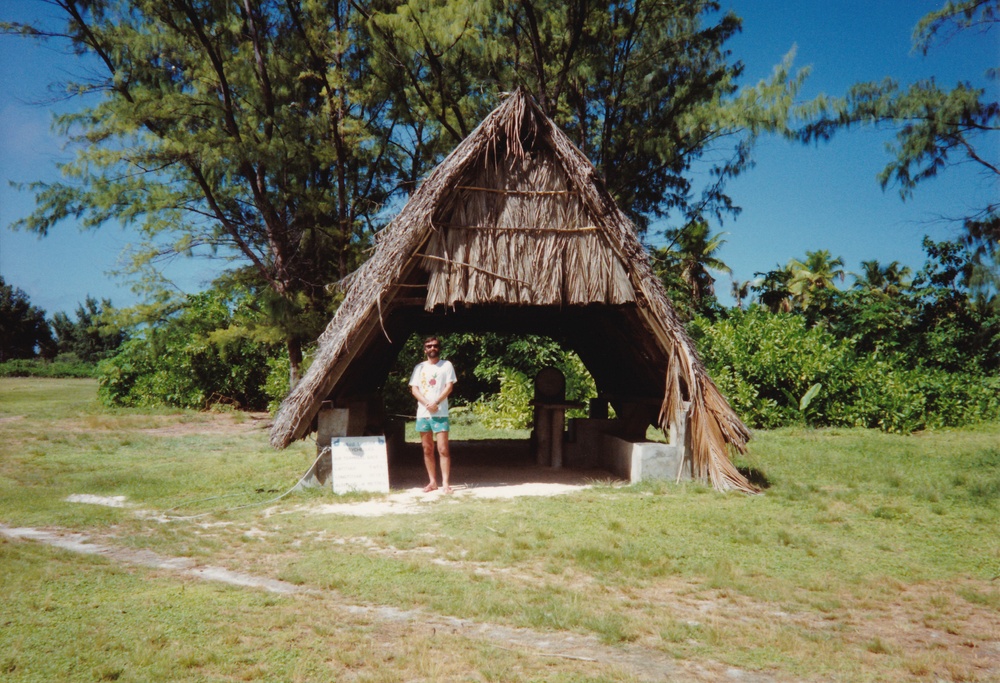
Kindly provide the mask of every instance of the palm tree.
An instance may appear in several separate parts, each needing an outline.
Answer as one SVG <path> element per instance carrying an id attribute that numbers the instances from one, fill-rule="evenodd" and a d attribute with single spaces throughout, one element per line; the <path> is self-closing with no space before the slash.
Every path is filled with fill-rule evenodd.
<path id="1" fill-rule="evenodd" d="M 743 306 L 743 301 L 749 296 L 751 285 L 751 281 L 744 281 L 740 282 L 734 279 L 731 282 L 731 293 L 735 300 L 738 309 L 742 310 Z"/>
<path id="2" fill-rule="evenodd" d="M 883 266 L 876 260 L 861 261 L 862 273 L 860 274 L 851 273 L 855 280 L 853 288 L 880 291 L 884 283 Z"/>
<path id="3" fill-rule="evenodd" d="M 774 269 L 766 272 L 756 272 L 754 281 L 749 288 L 757 294 L 757 300 L 773 313 L 792 311 L 792 302 L 788 286 L 792 276 L 789 266 L 776 265 Z"/>
<path id="4" fill-rule="evenodd" d="M 697 221 L 689 224 L 683 228 L 666 230 L 664 235 L 672 241 L 667 247 L 655 250 L 654 257 L 662 260 L 669 269 L 676 271 L 690 289 L 692 302 L 695 306 L 703 298 L 714 294 L 714 279 L 708 271 L 714 271 L 730 274 L 732 270 L 715 255 L 725 242 L 722 237 L 725 233 L 711 237 L 709 225 L 703 221 Z"/>
<path id="5" fill-rule="evenodd" d="M 1000 311 L 1000 257 L 1000 250 L 994 250 L 991 254 L 986 251 L 973 253 L 971 260 L 971 267 L 967 281 L 971 297 L 975 305 L 984 315 L 991 311 L 994 315 Z"/>
<path id="6" fill-rule="evenodd" d="M 843 260 L 839 257 L 832 258 L 828 250 L 806 251 L 806 258 L 803 262 L 793 259 L 789 262 L 788 267 L 792 274 L 788 289 L 796 303 L 804 310 L 809 308 L 821 293 L 836 290 L 834 279 L 844 280 Z"/>
<path id="7" fill-rule="evenodd" d="M 861 275 L 851 274 L 855 279 L 854 287 L 871 291 L 878 292 L 887 296 L 893 296 L 897 295 L 910 286 L 911 282 L 909 278 L 912 272 L 909 267 L 901 265 L 898 261 L 894 261 L 884 267 L 876 260 L 861 262 L 862 270 Z"/>

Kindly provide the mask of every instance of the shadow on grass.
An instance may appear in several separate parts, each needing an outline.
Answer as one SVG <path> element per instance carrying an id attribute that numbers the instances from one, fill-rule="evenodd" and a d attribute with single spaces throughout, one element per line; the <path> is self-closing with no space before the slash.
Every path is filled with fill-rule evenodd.
<path id="1" fill-rule="evenodd" d="M 763 471 L 751 466 L 744 466 L 742 467 L 737 467 L 738 471 L 753 485 L 762 490 L 767 489 L 772 485 L 766 475 Z"/>

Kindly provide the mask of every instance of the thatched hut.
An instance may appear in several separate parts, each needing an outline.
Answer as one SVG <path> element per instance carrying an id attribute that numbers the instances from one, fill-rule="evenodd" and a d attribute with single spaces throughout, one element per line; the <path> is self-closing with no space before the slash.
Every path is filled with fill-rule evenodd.
<path id="1" fill-rule="evenodd" d="M 319 349 L 306 375 L 283 402 L 271 432 L 271 444 L 281 449 L 315 429 L 315 419 L 324 400 L 343 407 L 378 390 L 407 336 L 413 331 L 484 330 L 543 334 L 562 340 L 577 353 L 617 412 L 646 415 L 648 422 L 665 429 L 678 419 L 687 419 L 692 476 L 723 490 L 755 491 L 730 461 L 731 448 L 743 453 L 750 434 L 709 377 L 656 276 L 632 225 L 607 192 L 590 162 L 523 91 L 513 93 L 427 177 L 393 221 L 379 234 L 372 257 L 349 279 L 345 300 L 319 340 Z"/>

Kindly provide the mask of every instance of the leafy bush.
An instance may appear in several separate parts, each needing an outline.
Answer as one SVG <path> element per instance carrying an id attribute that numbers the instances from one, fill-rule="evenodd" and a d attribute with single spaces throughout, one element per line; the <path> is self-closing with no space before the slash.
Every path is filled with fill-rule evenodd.
<path id="1" fill-rule="evenodd" d="M 712 323 L 700 318 L 692 322 L 692 332 L 713 379 L 737 411 L 751 427 L 770 428 L 798 422 L 819 423 L 829 404 L 849 382 L 850 368 L 854 359 L 851 342 L 838 339 L 820 327 L 808 327 L 804 318 L 794 314 L 772 314 L 757 306 L 745 311 L 734 311 L 728 317 Z"/>
<path id="2" fill-rule="evenodd" d="M 877 428 L 887 432 L 906 433 L 927 428 L 966 425 L 982 421 L 1000 419 L 1000 378 L 947 371 L 939 367 L 912 366 L 912 359 L 901 354 L 856 353 L 854 340 L 839 339 L 821 326 L 809 327 L 802 316 L 791 314 L 771 314 L 757 306 L 745 311 L 734 311 L 726 318 L 712 324 L 700 318 L 692 323 L 692 331 L 711 376 L 749 427 L 769 428 L 798 423 L 820 426 L 851 426 Z"/>
<path id="3" fill-rule="evenodd" d="M 279 357 L 267 358 L 268 374 L 262 391 L 268 400 L 267 410 L 272 413 L 276 413 L 281 403 L 290 391 L 290 362 L 286 354 Z M 305 373 L 305 366 L 301 371 Z"/>
<path id="4" fill-rule="evenodd" d="M 879 428 L 886 432 L 906 433 L 929 428 L 964 426 L 984 421 L 1000 419 L 1000 378 L 989 378 L 959 373 L 949 373 L 938 368 L 907 368 L 885 361 L 863 361 L 856 365 L 852 390 L 845 393 L 844 400 L 830 406 L 826 422 L 830 424 Z"/>
<path id="5" fill-rule="evenodd" d="M 105 404 L 127 406 L 166 405 L 200 409 L 215 404 L 227 404 L 246 409 L 262 410 L 267 407 L 271 398 L 266 390 L 273 362 L 282 356 L 281 346 L 256 340 L 251 329 L 240 323 L 247 312 L 240 309 L 247 303 L 238 296 L 210 291 L 189 297 L 184 307 L 158 326 L 147 328 L 124 343 L 117 354 L 99 365 L 99 396 Z"/>
<path id="6" fill-rule="evenodd" d="M 0 377 L 21 377 L 84 378 L 95 377 L 97 373 L 97 368 L 96 364 L 82 362 L 72 354 L 63 354 L 50 361 L 39 359 L 21 359 L 8 361 L 0 364 Z"/>
<path id="7" fill-rule="evenodd" d="M 531 427 L 532 417 L 532 407 L 530 403 L 534 392 L 532 379 L 523 373 L 509 368 L 500 368 L 500 391 L 495 395 L 484 397 L 472 404 L 473 414 L 477 416 L 482 424 L 489 429 L 522 429 Z"/>
<path id="8" fill-rule="evenodd" d="M 821 423 L 826 424 L 875 428 L 894 433 L 908 433 L 924 427 L 926 423 L 927 400 L 912 377 L 912 372 L 898 368 L 887 362 L 868 359 L 859 363 L 851 374 L 848 385 L 841 388 L 837 401 L 831 402 L 827 407 Z"/>

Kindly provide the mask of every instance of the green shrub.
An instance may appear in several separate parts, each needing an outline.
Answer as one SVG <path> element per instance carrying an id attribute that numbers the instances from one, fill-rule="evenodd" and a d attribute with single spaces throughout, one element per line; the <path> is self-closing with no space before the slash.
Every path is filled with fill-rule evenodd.
<path id="1" fill-rule="evenodd" d="M 941 369 L 921 367 L 910 369 L 885 361 L 864 361 L 857 364 L 853 377 L 853 387 L 844 393 L 842 400 L 830 406 L 826 419 L 827 424 L 878 428 L 886 432 L 906 433 L 929 428 L 964 426 L 986 421 L 1000 419 L 1000 379 L 957 373 L 950 373 Z"/>
<path id="2" fill-rule="evenodd" d="M 838 339 L 821 327 L 808 327 L 804 317 L 793 314 L 772 314 L 759 306 L 745 311 L 736 311 L 726 318 L 712 323 L 700 318 L 692 323 L 692 331 L 712 378 L 746 422 L 754 428 L 771 428 L 798 422 L 821 423 L 829 405 L 847 385 L 854 356 L 851 342 Z M 804 400 L 810 394 L 812 400 Z"/>
<path id="3" fill-rule="evenodd" d="M 0 377 L 39 377 L 62 378 L 86 378 L 95 377 L 97 373 L 97 364 L 82 362 L 74 354 L 62 354 L 53 360 L 35 359 L 23 359 L 11 360 L 0 364 Z"/>
<path id="4" fill-rule="evenodd" d="M 472 409 L 483 425 L 490 429 L 522 429 L 531 427 L 532 415 L 532 407 L 530 403 L 534 392 L 532 379 L 523 373 L 509 368 L 502 368 L 500 372 L 500 392 L 492 396 L 481 399 L 472 404 Z"/>
<path id="5" fill-rule="evenodd" d="M 174 316 L 157 326 L 144 330 L 123 344 L 116 355 L 99 365 L 99 397 L 105 404 L 124 406 L 164 405 L 202 409 L 214 404 L 226 404 L 245 409 L 264 410 L 273 398 L 266 389 L 273 363 L 283 352 L 280 346 L 257 341 L 249 329 L 237 323 L 232 310 L 233 301 L 223 294 L 211 291 L 189 297 L 187 305 Z"/>
<path id="6" fill-rule="evenodd" d="M 877 428 L 887 432 L 907 433 L 926 428 L 961 426 L 1000 418 L 1000 378 L 957 372 L 913 363 L 913 359 L 899 354 L 857 353 L 852 340 L 839 339 L 821 326 L 809 327 L 803 317 L 793 314 L 772 314 L 757 306 L 745 311 L 735 311 L 727 318 L 712 323 L 700 318 L 692 323 L 692 332 L 711 376 L 741 417 L 753 428 L 771 428 L 798 423 L 816 426 L 849 426 Z"/>
<path id="7" fill-rule="evenodd" d="M 841 387 L 836 401 L 832 401 L 826 408 L 823 424 L 877 428 L 887 432 L 900 433 L 912 432 L 925 426 L 926 400 L 908 372 L 884 361 L 866 360 L 857 364 L 849 377 L 847 386 Z"/>
<path id="8" fill-rule="evenodd" d="M 268 412 L 276 413 L 281 403 L 290 391 L 290 363 L 287 354 L 267 359 L 268 372 L 263 391 L 268 401 Z"/>

